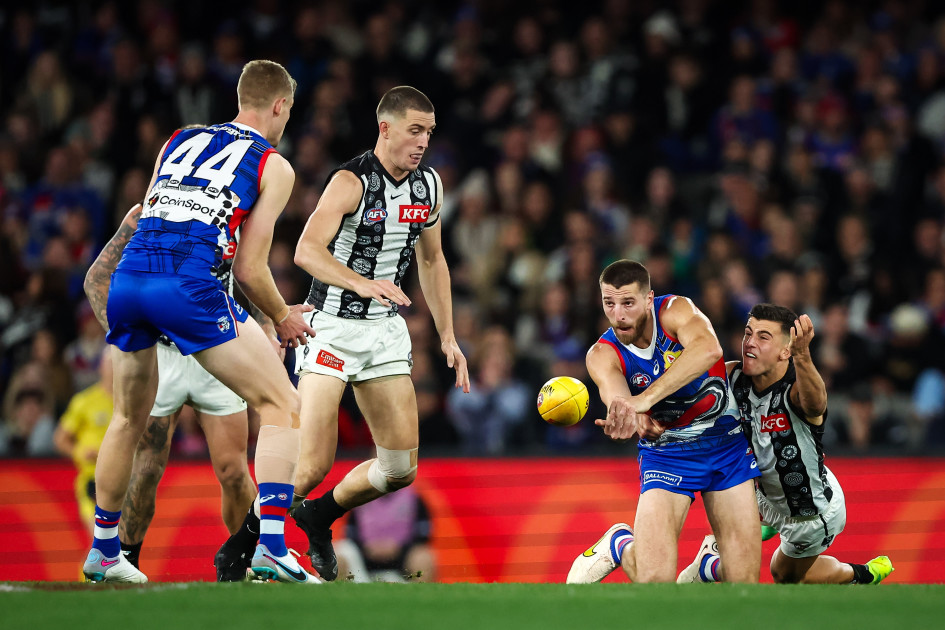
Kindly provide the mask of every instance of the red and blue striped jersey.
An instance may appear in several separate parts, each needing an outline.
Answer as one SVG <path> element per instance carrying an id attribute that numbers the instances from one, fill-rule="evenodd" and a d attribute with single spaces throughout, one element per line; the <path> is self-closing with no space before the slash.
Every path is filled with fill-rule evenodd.
<path id="1" fill-rule="evenodd" d="M 170 139 L 161 157 L 155 184 L 149 192 L 136 230 L 124 251 L 117 269 L 217 279 L 229 285 L 228 272 L 235 254 L 238 228 L 247 217 L 258 197 L 261 176 L 267 159 L 275 150 L 265 138 L 249 126 L 231 122 L 217 125 L 179 130 Z"/>
<path id="2" fill-rule="evenodd" d="M 696 448 L 715 445 L 727 436 L 740 433 L 738 408 L 729 386 L 723 359 L 719 359 L 709 370 L 654 405 L 648 415 L 667 427 L 661 437 L 652 441 L 641 439 L 640 447 L 657 448 L 686 446 Z M 625 345 L 618 340 L 612 328 L 607 330 L 600 338 L 598 342 L 612 346 L 619 356 L 622 370 L 633 395 L 640 395 L 657 379 L 662 376 L 684 349 L 680 342 L 665 331 L 660 320 L 661 312 L 678 296 L 664 295 L 655 298 L 653 308 L 654 334 L 648 349 Z"/>

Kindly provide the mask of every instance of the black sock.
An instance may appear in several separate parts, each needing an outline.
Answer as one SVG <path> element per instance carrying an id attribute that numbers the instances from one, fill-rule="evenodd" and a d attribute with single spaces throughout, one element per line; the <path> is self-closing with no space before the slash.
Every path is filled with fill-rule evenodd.
<path id="1" fill-rule="evenodd" d="M 139 559 L 140 553 L 143 543 L 143 541 L 136 544 L 128 544 L 124 542 L 120 542 L 122 553 L 125 557 L 135 568 L 139 568 Z"/>
<path id="2" fill-rule="evenodd" d="M 244 551 L 253 549 L 258 542 L 260 529 L 260 522 L 259 517 L 255 514 L 253 506 L 251 507 L 237 532 L 230 537 L 229 542 Z"/>
<path id="3" fill-rule="evenodd" d="M 312 523 L 320 528 L 329 529 L 336 520 L 345 514 L 348 510 L 342 507 L 334 500 L 333 488 L 320 497 L 314 500 L 308 500 L 303 503 L 314 508 L 313 512 Z"/>
<path id="4" fill-rule="evenodd" d="M 849 563 L 853 570 L 854 574 L 853 584 L 872 584 L 874 577 L 865 564 L 859 564 Z"/>

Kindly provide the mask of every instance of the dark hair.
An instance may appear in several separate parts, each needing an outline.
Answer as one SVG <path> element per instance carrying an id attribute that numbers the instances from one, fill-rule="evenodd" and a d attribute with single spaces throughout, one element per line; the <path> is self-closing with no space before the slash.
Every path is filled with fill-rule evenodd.
<path id="1" fill-rule="evenodd" d="M 636 261 L 622 259 L 608 265 L 601 274 L 599 280 L 600 285 L 607 284 L 618 288 L 636 283 L 643 293 L 650 291 L 650 278 L 649 273 L 644 265 Z"/>
<path id="2" fill-rule="evenodd" d="M 780 323 L 783 334 L 789 335 L 794 324 L 798 317 L 796 313 L 788 308 L 768 303 L 761 303 L 754 306 L 749 313 L 749 318 Z"/>
<path id="3" fill-rule="evenodd" d="M 384 94 L 379 103 L 376 112 L 378 123 L 384 114 L 402 117 L 409 109 L 426 113 L 434 113 L 434 106 L 427 96 L 415 88 L 408 86 L 398 86 L 391 89 Z"/>

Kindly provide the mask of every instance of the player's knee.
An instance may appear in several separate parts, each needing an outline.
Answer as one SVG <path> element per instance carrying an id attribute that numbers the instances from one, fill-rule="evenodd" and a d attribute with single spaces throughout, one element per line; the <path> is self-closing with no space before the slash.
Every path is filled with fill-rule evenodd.
<path id="1" fill-rule="evenodd" d="M 300 458 L 296 474 L 295 488 L 296 494 L 308 494 L 324 480 L 330 471 L 331 465 L 315 464 L 301 461 L 304 458 Z"/>
<path id="2" fill-rule="evenodd" d="M 771 573 L 773 581 L 778 584 L 795 584 L 800 582 L 802 577 L 794 572 L 789 570 L 784 570 L 778 567 L 772 566 L 771 569 Z"/>
<path id="3" fill-rule="evenodd" d="M 221 486 L 225 491 L 236 492 L 242 489 L 248 476 L 248 471 L 245 462 L 237 458 L 229 458 L 216 463 L 214 467 L 216 476 Z"/>
<path id="4" fill-rule="evenodd" d="M 372 486 L 379 491 L 385 493 L 393 492 L 409 485 L 416 479 L 417 467 L 417 449 L 391 450 L 377 446 L 378 456 L 372 463 L 368 470 L 368 479 Z"/>
<path id="5" fill-rule="evenodd" d="M 387 477 L 387 483 L 392 492 L 406 487 L 412 484 L 415 480 L 417 475 L 416 468 L 413 469 L 405 475 L 400 477 Z"/>

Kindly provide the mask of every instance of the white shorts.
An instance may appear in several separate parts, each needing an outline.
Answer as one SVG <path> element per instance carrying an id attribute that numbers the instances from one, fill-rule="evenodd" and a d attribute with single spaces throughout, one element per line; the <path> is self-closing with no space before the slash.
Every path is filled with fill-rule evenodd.
<path id="1" fill-rule="evenodd" d="M 761 492 L 756 489 L 756 495 L 762 522 L 777 529 L 781 538 L 780 550 L 785 555 L 794 558 L 810 558 L 824 553 L 845 526 L 846 520 L 845 498 L 840 484 L 831 471 L 827 468 L 827 477 L 833 493 L 829 506 L 823 514 L 811 517 L 785 517 Z"/>
<path id="2" fill-rule="evenodd" d="M 316 336 L 308 340 L 307 344 L 296 349 L 296 373 L 302 375 L 307 372 L 336 377 L 346 382 L 356 382 L 396 375 L 409 375 L 413 364 L 411 342 L 405 320 L 399 316 L 370 320 L 354 320 L 341 318 L 314 310 L 309 316 L 309 323 L 316 331 Z"/>
<path id="3" fill-rule="evenodd" d="M 156 344 L 158 361 L 159 381 L 157 395 L 150 415 L 157 417 L 165 417 L 178 411 L 186 403 L 196 411 L 217 416 L 225 416 L 246 410 L 247 406 L 246 402 L 219 381 L 203 368 L 193 356 L 182 356 L 176 346 L 168 346 L 160 342 Z"/>

